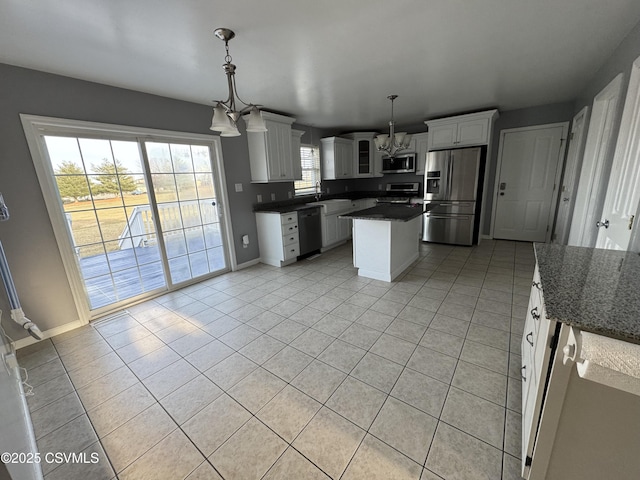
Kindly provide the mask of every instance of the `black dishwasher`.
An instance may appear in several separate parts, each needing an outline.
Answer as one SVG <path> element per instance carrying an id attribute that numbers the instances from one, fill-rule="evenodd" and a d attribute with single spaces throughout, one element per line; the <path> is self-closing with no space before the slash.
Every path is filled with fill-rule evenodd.
<path id="1" fill-rule="evenodd" d="M 320 211 L 321 207 L 309 207 L 298 211 L 298 229 L 300 249 L 300 257 L 304 256 L 319 250 L 322 246 L 321 216 Z"/>

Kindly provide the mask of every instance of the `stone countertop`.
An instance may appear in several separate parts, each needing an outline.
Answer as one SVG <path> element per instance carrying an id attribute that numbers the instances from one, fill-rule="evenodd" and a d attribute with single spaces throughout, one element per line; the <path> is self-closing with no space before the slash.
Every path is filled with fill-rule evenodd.
<path id="1" fill-rule="evenodd" d="M 406 222 L 423 214 L 422 204 L 418 204 L 414 206 L 410 205 L 403 205 L 383 204 L 374 207 L 345 214 L 339 216 L 339 218 L 346 218 L 370 220 L 391 221 L 397 221 Z"/>
<path id="2" fill-rule="evenodd" d="M 254 212 L 284 213 L 313 207 L 306 204 L 317 201 L 313 195 L 307 195 L 288 200 L 259 203 L 253 205 Z M 355 200 L 365 198 L 377 198 L 384 195 L 379 191 L 359 191 L 357 192 L 347 192 L 339 194 L 323 195 L 320 200 L 343 199 Z"/>
<path id="3" fill-rule="evenodd" d="M 279 214 L 310 209 L 317 208 L 322 208 L 318 205 L 298 204 L 293 205 L 279 206 L 271 206 L 263 208 L 258 210 L 254 209 L 255 213 L 279 213 Z"/>
<path id="4" fill-rule="evenodd" d="M 534 244 L 548 318 L 565 323 L 585 331 L 640 344 L 640 255 L 630 252 L 566 246 L 550 244 Z"/>

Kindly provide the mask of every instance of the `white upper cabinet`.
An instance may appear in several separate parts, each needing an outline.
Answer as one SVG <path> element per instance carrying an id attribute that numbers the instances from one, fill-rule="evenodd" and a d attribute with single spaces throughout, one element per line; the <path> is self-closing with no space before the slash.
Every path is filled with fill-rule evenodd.
<path id="1" fill-rule="evenodd" d="M 425 121 L 429 128 L 428 145 L 429 150 L 478 145 L 485 145 L 489 143 L 492 123 L 498 116 L 497 110 L 490 110 L 488 111 L 434 120 Z"/>
<path id="2" fill-rule="evenodd" d="M 322 179 L 326 180 L 345 179 L 353 177 L 354 157 L 353 148 L 354 140 L 338 137 L 321 138 Z"/>
<path id="3" fill-rule="evenodd" d="M 423 133 L 417 133 L 412 135 L 412 143 L 415 142 L 416 162 L 416 175 L 423 175 L 425 171 L 426 160 L 426 156 L 429 149 L 429 135 L 428 131 Z"/>
<path id="4" fill-rule="evenodd" d="M 293 172 L 294 180 L 302 180 L 301 151 L 300 153 L 301 143 L 301 138 L 305 132 L 300 130 L 292 130 L 291 133 L 292 162 L 293 166 Z"/>
<path id="5" fill-rule="evenodd" d="M 367 177 L 371 177 L 375 175 L 375 155 L 377 152 L 373 140 L 377 134 L 374 132 L 356 132 L 344 136 L 353 140 L 353 177 L 358 178 Z"/>
<path id="6" fill-rule="evenodd" d="M 249 150 L 250 165 L 252 182 L 257 183 L 279 182 L 292 181 L 296 179 L 292 154 L 292 131 L 291 126 L 296 119 L 266 112 L 261 112 L 267 128 L 268 132 L 247 132 L 247 138 Z"/>

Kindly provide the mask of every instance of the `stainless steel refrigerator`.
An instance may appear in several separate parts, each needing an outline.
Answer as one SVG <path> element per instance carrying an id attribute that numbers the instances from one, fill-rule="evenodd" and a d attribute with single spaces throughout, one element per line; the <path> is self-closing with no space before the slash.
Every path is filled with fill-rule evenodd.
<path id="1" fill-rule="evenodd" d="M 473 147 L 449 150 L 435 151 L 427 153 L 424 188 L 423 241 L 463 245 L 477 244 L 479 229 L 479 215 L 486 147 Z"/>

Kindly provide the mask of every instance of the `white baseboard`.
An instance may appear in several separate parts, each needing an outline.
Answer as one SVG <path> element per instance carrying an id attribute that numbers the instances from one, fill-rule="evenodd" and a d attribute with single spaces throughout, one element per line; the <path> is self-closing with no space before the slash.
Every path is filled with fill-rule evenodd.
<path id="1" fill-rule="evenodd" d="M 241 264 L 237 264 L 234 271 L 236 271 L 250 267 L 256 265 L 260 262 L 260 258 L 258 258 L 245 262 Z"/>
<path id="2" fill-rule="evenodd" d="M 42 332 L 43 334 L 43 339 L 50 338 L 55 336 L 75 329 L 85 325 L 81 320 L 77 320 Z M 35 343 L 39 341 L 34 338 L 30 336 L 26 337 L 15 341 L 15 348 L 19 349 Z"/>

